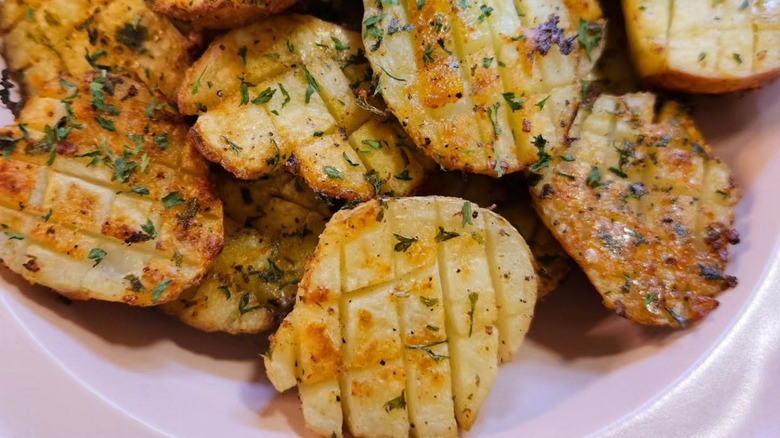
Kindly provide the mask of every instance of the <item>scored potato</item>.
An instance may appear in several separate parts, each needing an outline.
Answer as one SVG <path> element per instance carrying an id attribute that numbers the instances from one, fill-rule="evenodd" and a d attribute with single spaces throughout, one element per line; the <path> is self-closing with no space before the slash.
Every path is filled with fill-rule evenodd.
<path id="1" fill-rule="evenodd" d="M 76 83 L 64 79 L 47 84 L 38 96 L 29 99 L 20 116 L 17 125 L 0 129 L 0 147 L 5 158 L 0 160 L 0 260 L 30 282 L 42 284 L 75 299 L 97 299 L 146 306 L 175 300 L 182 290 L 200 279 L 222 247 L 222 207 L 208 180 L 208 164 L 186 141 L 187 129 L 181 118 L 160 93 L 153 94 L 142 84 L 121 76 L 92 72 Z"/>
<path id="2" fill-rule="evenodd" d="M 368 199 L 380 193 L 401 196 L 410 193 L 422 180 L 423 168 L 411 150 L 412 144 L 394 119 L 376 114 L 384 112 L 365 100 L 372 76 L 363 57 L 359 35 L 313 17 L 289 15 L 267 20 L 232 32 L 214 41 L 203 56 L 189 69 L 179 95 L 179 106 L 186 114 L 200 113 L 192 132 L 194 141 L 204 155 L 242 179 L 253 179 L 286 166 L 302 176 L 310 187 L 326 196 L 353 200 Z"/>
<path id="3" fill-rule="evenodd" d="M 603 297 L 605 305 L 630 320 L 644 324 L 680 327 L 707 314 L 719 304 L 713 296 L 737 282 L 725 273 L 729 244 L 738 243 L 738 234 L 732 229 L 734 208 L 740 197 L 728 166 L 716 158 L 688 114 L 673 102 L 665 104 L 658 115 L 654 114 L 655 96 L 647 92 L 616 97 L 602 94 L 591 107 L 583 106 L 569 135 L 572 139 L 570 146 L 548 149 L 537 174 L 532 174 L 532 197 L 542 218 L 566 250 L 582 268 Z"/>
<path id="4" fill-rule="evenodd" d="M 462 198 L 494 211 L 503 217 L 517 229 L 528 245 L 536 261 L 536 269 L 538 281 L 538 299 L 541 300 L 557 289 L 571 270 L 572 261 L 538 216 L 533 208 L 524 180 L 512 176 L 496 179 L 481 175 L 462 174 L 458 172 L 439 172 L 427 176 L 420 195 L 438 195 Z"/>
<path id="5" fill-rule="evenodd" d="M 488 0 L 481 2 L 466 0 L 455 2 L 431 0 L 389 2 L 381 0 L 365 0 L 364 28 L 363 33 L 368 58 L 382 85 L 382 93 L 388 105 L 418 146 L 445 168 L 495 176 L 524 169 L 538 160 L 538 150 L 531 139 L 539 135 L 556 144 L 562 141 L 580 100 L 580 80 L 585 77 L 598 57 L 603 37 L 603 23 L 598 1 L 528 1 Z"/>
<path id="6" fill-rule="evenodd" d="M 186 22 L 190 22 L 199 27 L 209 29 L 230 29 L 250 23 L 264 17 L 279 13 L 294 4 L 296 0 L 272 0 L 268 1 L 248 0 L 147 0 L 152 8 L 156 11 Z"/>
<path id="7" fill-rule="evenodd" d="M 130 75 L 154 89 L 158 88 L 169 97 L 173 97 L 182 79 L 184 71 L 189 64 L 189 42 L 171 22 L 150 10 L 143 0 L 58 1 L 54 0 L 8 0 L 0 3 L 0 35 L 3 39 L 4 55 L 10 69 L 20 77 L 28 95 L 36 95 L 45 82 L 59 78 L 63 74 L 81 78 L 86 72 L 98 67 Z"/>
<path id="8" fill-rule="evenodd" d="M 269 379 L 279 391 L 298 385 L 305 421 L 312 430 L 327 436 L 342 436 L 342 420 L 354 436 L 457 436 L 457 425 L 470 429 L 494 382 L 499 362 L 510 360 L 521 344 L 532 318 L 536 297 L 536 279 L 531 252 L 517 231 L 503 218 L 462 199 L 441 197 L 419 197 L 374 200 L 335 214 L 326 227 L 299 287 L 297 303 L 271 340 L 270 349 L 264 360 Z"/>
<path id="9" fill-rule="evenodd" d="M 215 176 L 215 183 L 224 203 L 226 222 L 225 247 L 200 285 L 185 292 L 180 300 L 161 306 L 165 312 L 178 317 L 187 324 L 205 331 L 221 331 L 231 333 L 257 333 L 267 330 L 286 316 L 292 308 L 298 282 L 302 276 L 306 261 L 313 253 L 330 212 L 324 202 L 316 199 L 313 193 L 289 174 L 282 173 L 258 181 L 239 181 L 220 173 Z"/>
<path id="10" fill-rule="evenodd" d="M 673 2 L 656 0 L 622 0 L 632 57 L 640 76 L 650 84 L 675 90 L 698 93 L 722 93 L 756 87 L 780 74 L 780 2 L 763 0 L 690 0 Z"/>

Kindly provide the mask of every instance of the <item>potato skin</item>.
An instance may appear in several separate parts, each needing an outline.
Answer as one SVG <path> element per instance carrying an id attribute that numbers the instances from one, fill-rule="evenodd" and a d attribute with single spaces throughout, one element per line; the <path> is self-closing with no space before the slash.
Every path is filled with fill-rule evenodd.
<path id="1" fill-rule="evenodd" d="M 762 2 L 742 8 L 743 2 L 685 2 L 675 5 L 675 11 L 667 11 L 668 3 L 638 0 L 622 0 L 630 52 L 638 74 L 649 85 L 682 92 L 717 94 L 756 88 L 780 75 L 780 17 L 780 7 L 774 2 Z M 695 32 L 685 29 L 670 28 L 669 20 L 686 21 L 696 28 Z M 742 34 L 736 34 L 723 23 L 741 20 L 730 26 L 742 27 Z M 750 44 L 739 44 L 742 38 L 750 38 Z M 696 13 L 682 9 L 686 7 L 698 8 Z M 711 40 L 725 38 L 713 47 Z M 761 40 L 755 35 L 760 32 Z M 758 47 L 753 46 L 754 39 Z M 728 44 L 735 44 L 733 49 Z"/>
<path id="2" fill-rule="evenodd" d="M 158 12 L 165 14 L 179 20 L 191 23 L 199 28 L 208 29 L 229 29 L 242 26 L 268 16 L 278 14 L 294 4 L 296 0 L 272 0 L 268 1 L 246 0 L 148 0 L 151 8 Z"/>

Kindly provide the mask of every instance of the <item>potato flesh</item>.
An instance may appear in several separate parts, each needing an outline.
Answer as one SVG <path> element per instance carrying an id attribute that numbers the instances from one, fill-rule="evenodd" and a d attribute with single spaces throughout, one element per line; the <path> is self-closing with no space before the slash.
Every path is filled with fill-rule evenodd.
<path id="1" fill-rule="evenodd" d="M 269 378 L 279 391 L 298 384 L 307 425 L 320 434 L 341 436 L 342 415 L 338 400 L 343 404 L 344 420 L 354 436 L 457 436 L 457 425 L 470 429 L 493 383 L 499 362 L 510 360 L 526 333 L 536 299 L 536 279 L 529 250 L 517 232 L 504 219 L 469 202 L 454 198 L 430 197 L 372 201 L 336 214 L 325 230 L 299 289 L 298 303 L 272 339 L 271 348 L 265 360 Z M 473 213 L 463 218 L 464 209 L 473 207 Z"/>
<path id="2" fill-rule="evenodd" d="M 580 19 L 590 20 L 599 28 L 602 24 L 597 2 L 571 2 L 553 1 L 515 2 L 503 0 L 448 2 L 441 0 L 418 2 L 405 0 L 395 4 L 365 0 L 364 37 L 368 58 L 380 78 L 383 94 L 390 108 L 416 143 L 445 168 L 495 176 L 523 169 L 537 160 L 537 151 L 531 139 L 540 133 L 553 142 L 560 142 L 575 113 L 580 94 L 579 80 L 587 74 L 598 55 L 598 46 L 592 52 L 590 61 L 576 40 Z M 557 32 L 563 32 L 556 45 L 547 45 L 545 37 Z"/>
<path id="3" fill-rule="evenodd" d="M 220 250 L 222 243 L 222 206 L 208 181 L 206 162 L 185 143 L 187 129 L 183 122 L 160 94 L 152 94 L 141 84 L 129 79 L 95 72 L 87 75 L 84 79 L 49 83 L 38 97 L 30 98 L 18 119 L 19 125 L 3 128 L 0 134 L 6 157 L 0 163 L 0 256 L 9 268 L 33 283 L 40 283 L 76 299 L 96 299 L 125 302 L 134 305 L 151 305 L 173 300 L 188 286 L 199 279 Z M 177 204 L 165 205 L 168 196 L 178 198 Z"/>
<path id="4" fill-rule="evenodd" d="M 154 89 L 158 88 L 167 96 L 173 97 L 183 77 L 182 73 L 189 63 L 188 41 L 171 22 L 151 11 L 142 0 L 116 1 L 103 0 L 99 1 L 17 1 L 0 2 L 0 29 L 5 45 L 4 54 L 10 69 L 20 75 L 29 95 L 36 95 L 45 82 L 57 79 L 62 73 L 75 77 L 81 77 L 92 68 L 86 59 L 88 53 L 94 60 L 95 64 L 108 66 L 114 71 L 125 72 Z"/>
<path id="5" fill-rule="evenodd" d="M 205 156 L 242 179 L 253 179 L 286 167 L 303 177 L 309 186 L 323 195 L 350 200 L 368 199 L 379 194 L 407 195 L 422 182 L 423 168 L 410 149 L 411 143 L 395 120 L 371 112 L 363 101 L 380 104 L 365 96 L 370 81 L 358 34 L 308 16 L 287 15 L 236 30 L 215 41 L 201 58 L 189 71 L 179 94 L 179 105 L 186 114 L 200 114 L 194 129 L 196 143 Z"/>
<path id="6" fill-rule="evenodd" d="M 724 273 L 728 246 L 739 241 L 733 227 L 733 210 L 740 197 L 728 167 L 715 157 L 689 117 L 678 105 L 668 103 L 658 115 L 654 114 L 655 97 L 647 92 L 618 97 L 602 95 L 591 106 L 582 109 L 569 136 L 575 139 L 567 149 L 549 149 L 550 164 L 539 171 L 531 191 L 536 206 L 542 218 L 565 249 L 583 269 L 604 299 L 605 305 L 630 320 L 644 324 L 678 327 L 707 315 L 718 304 L 713 295 L 735 284 L 735 279 Z M 565 153 L 571 158 L 567 162 L 559 156 Z"/>
<path id="7" fill-rule="evenodd" d="M 623 0 L 629 39 L 635 64 L 640 75 L 652 83 L 677 90 L 694 92 L 719 93 L 754 87 L 780 74 L 780 5 L 772 1 L 755 1 L 729 0 L 718 2 L 706 0 L 682 1 L 678 2 Z"/>
<path id="8" fill-rule="evenodd" d="M 224 249 L 199 285 L 185 292 L 180 300 L 162 306 L 164 311 L 179 318 L 187 324 L 204 331 L 220 331 L 233 334 L 246 333 L 259 333 L 269 329 L 292 309 L 298 281 L 302 276 L 307 259 L 312 255 L 330 212 L 325 204 L 290 174 L 282 173 L 258 181 L 239 181 L 220 172 L 212 178 L 224 203 L 224 209 L 228 224 Z"/>

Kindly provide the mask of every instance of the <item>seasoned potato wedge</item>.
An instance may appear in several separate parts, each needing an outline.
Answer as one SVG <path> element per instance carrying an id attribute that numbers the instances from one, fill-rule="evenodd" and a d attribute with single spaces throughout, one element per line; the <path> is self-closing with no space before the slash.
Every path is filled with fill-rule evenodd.
<path id="1" fill-rule="evenodd" d="M 371 80 L 370 70 L 362 56 L 360 35 L 312 17 L 289 14 L 236 30 L 214 41 L 204 55 L 188 71 L 179 95 L 179 106 L 187 114 L 200 113 L 192 132 L 193 141 L 205 156 L 242 179 L 256 178 L 286 166 L 303 177 L 308 185 L 323 195 L 351 200 L 367 199 L 379 194 L 407 195 L 422 181 L 423 169 L 409 150 L 413 145 L 395 120 L 378 114 L 384 112 L 367 100 L 367 86 Z"/>
<path id="2" fill-rule="evenodd" d="M 162 13 L 183 21 L 189 22 L 198 27 L 208 29 L 230 29 L 242 26 L 267 16 L 279 13 L 294 4 L 296 0 L 272 0 L 268 1 L 248 0 L 147 0 L 155 11 Z"/>
<path id="3" fill-rule="evenodd" d="M 528 245 L 536 261 L 538 284 L 538 299 L 541 300 L 554 291 L 569 273 L 573 262 L 541 220 L 533 208 L 524 179 L 514 176 L 497 179 L 481 175 L 472 175 L 455 172 L 439 172 L 427 176 L 420 195 L 441 195 L 462 198 L 494 211 L 503 217 L 518 230 Z"/>
<path id="4" fill-rule="evenodd" d="M 780 2 L 764 0 L 690 0 L 673 2 L 656 0 L 622 0 L 629 42 L 634 63 L 640 76 L 650 84 L 675 90 L 698 93 L 722 93 L 756 87 L 780 74 Z"/>
<path id="5" fill-rule="evenodd" d="M 173 97 L 189 64 L 189 41 L 170 21 L 150 10 L 143 0 L 58 1 L 54 0 L 9 0 L 0 3 L 0 34 L 3 38 L 4 55 L 10 69 L 22 78 L 22 82 L 29 95 L 36 95 L 45 82 L 59 78 L 63 74 L 80 77 L 94 68 L 102 68 L 129 75 L 154 89 L 159 89 L 169 97 Z"/>
<path id="6" fill-rule="evenodd" d="M 225 203 L 226 229 L 225 247 L 201 284 L 185 292 L 180 300 L 161 306 L 165 312 L 178 317 L 186 323 L 204 331 L 221 331 L 233 334 L 246 333 L 258 333 L 269 329 L 287 315 L 293 306 L 298 282 L 303 274 L 305 263 L 313 253 L 330 212 L 324 202 L 316 199 L 312 191 L 301 184 L 291 174 L 281 173 L 258 181 L 239 181 L 218 172 L 215 182 L 217 189 Z"/>
<path id="7" fill-rule="evenodd" d="M 602 95 L 591 106 L 582 106 L 569 136 L 573 139 L 570 146 L 546 149 L 537 173 L 532 175 L 532 197 L 542 218 L 566 250 L 583 269 L 604 299 L 605 305 L 630 320 L 644 324 L 679 327 L 706 315 L 719 304 L 713 296 L 737 282 L 725 273 L 728 245 L 738 243 L 738 234 L 732 229 L 734 208 L 740 197 L 729 168 L 715 157 L 688 115 L 676 103 L 668 103 L 655 115 L 655 97 L 647 92 L 618 97 Z"/>
<path id="8" fill-rule="evenodd" d="M 31 98 L 21 113 L 18 125 L 0 129 L 0 143 L 5 159 L 0 159 L 0 256 L 4 264 L 31 282 L 47 286 L 71 298 L 116 301 L 142 306 L 158 304 L 176 299 L 183 289 L 199 280 L 221 249 L 223 232 L 222 207 L 208 180 L 208 164 L 186 141 L 187 129 L 181 118 L 160 93 L 153 94 L 142 84 L 121 76 L 93 72 L 77 83 L 63 79 L 47 84 L 38 96 Z"/>
<path id="9" fill-rule="evenodd" d="M 555 143 L 562 142 L 580 100 L 580 80 L 585 77 L 598 57 L 603 37 L 603 23 L 598 1 L 528 1 L 490 0 L 482 2 L 467 0 L 452 2 L 437 0 L 388 2 L 381 0 L 366 0 L 363 35 L 369 61 L 380 78 L 382 93 L 388 105 L 412 138 L 435 160 L 447 169 L 498 176 L 526 168 L 538 160 L 538 151 L 531 141 L 538 134 Z"/>
<path id="10" fill-rule="evenodd" d="M 536 280 L 531 253 L 519 233 L 501 217 L 460 198 L 420 197 L 369 201 L 351 210 L 342 210 L 328 223 L 299 287 L 297 304 L 273 337 L 265 362 L 268 377 L 280 392 L 297 384 L 307 426 L 326 436 L 341 436 L 343 420 L 354 436 L 456 436 L 457 424 L 469 430 L 490 390 L 500 361 L 510 361 L 526 334 L 536 302 Z"/>

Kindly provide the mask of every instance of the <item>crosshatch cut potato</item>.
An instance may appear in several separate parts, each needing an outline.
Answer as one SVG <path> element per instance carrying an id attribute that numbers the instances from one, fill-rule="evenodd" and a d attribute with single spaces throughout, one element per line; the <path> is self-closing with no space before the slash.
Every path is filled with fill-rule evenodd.
<path id="1" fill-rule="evenodd" d="M 64 79 L 47 84 L 38 96 L 29 99 L 15 126 L 0 128 L 0 258 L 5 265 L 31 282 L 47 286 L 71 298 L 116 301 L 142 306 L 158 304 L 176 299 L 183 289 L 199 280 L 221 249 L 223 232 L 222 207 L 208 180 L 207 162 L 186 142 L 187 129 L 181 118 L 160 93 L 152 94 L 142 83 L 104 72 L 92 72 L 79 81 Z"/>
<path id="2" fill-rule="evenodd" d="M 277 14 L 294 4 L 296 0 L 164 0 L 147 0 L 154 10 L 180 20 L 192 23 L 200 28 L 213 29 L 232 29 L 252 22 L 267 16 Z"/>
<path id="3" fill-rule="evenodd" d="M 482 175 L 468 174 L 457 172 L 438 172 L 426 175 L 426 180 L 421 190 L 421 195 L 436 195 L 463 198 L 481 206 L 490 209 L 506 219 L 511 225 L 517 229 L 528 245 L 536 261 L 538 289 L 538 300 L 541 300 L 558 288 L 570 271 L 573 262 L 541 220 L 533 208 L 527 187 L 520 175 L 506 177 L 497 179 Z"/>
<path id="4" fill-rule="evenodd" d="M 681 91 L 699 93 L 722 93 L 755 87 L 780 75 L 780 2 L 765 0 L 690 0 L 673 2 L 654 0 L 622 0 L 632 57 L 639 74 L 647 82 L 657 86 Z"/>
<path id="5" fill-rule="evenodd" d="M 109 69 L 115 73 L 129 75 L 154 89 L 160 89 L 165 95 L 173 98 L 190 60 L 188 52 L 191 42 L 170 21 L 149 9 L 143 0 L 56 1 L 52 0 L 7 0 L 0 3 L 0 35 L 3 39 L 4 55 L 10 69 L 20 77 L 28 95 L 35 96 L 47 81 L 57 79 L 63 74 L 80 78 L 88 71 L 98 68 Z"/>
<path id="6" fill-rule="evenodd" d="M 602 95 L 591 105 L 583 106 L 569 135 L 573 139 L 570 146 L 546 149 L 537 173 L 532 175 L 532 197 L 542 218 L 565 249 L 580 266 L 603 297 L 605 305 L 620 315 L 638 323 L 679 327 L 705 316 L 718 305 L 715 294 L 736 284 L 736 279 L 725 273 L 729 244 L 738 243 L 738 234 L 733 230 L 734 208 L 741 196 L 727 165 L 716 158 L 687 113 L 675 102 L 668 102 L 655 114 L 656 97 L 648 92 L 617 96 Z"/>
<path id="7" fill-rule="evenodd" d="M 401 0 L 397 2 L 365 0 L 363 35 L 367 56 L 382 85 L 382 93 L 389 107 L 418 146 L 445 168 L 495 176 L 524 169 L 537 161 L 539 152 L 531 140 L 539 134 L 556 144 L 562 141 L 580 100 L 580 82 L 590 71 L 601 50 L 604 24 L 597 1 L 558 1 L 460 0 L 453 2 L 437 0 Z"/>
<path id="8" fill-rule="evenodd" d="M 192 130 L 192 138 L 201 152 L 241 179 L 254 179 L 286 166 L 303 177 L 307 184 L 320 194 L 352 201 L 372 198 L 378 194 L 407 195 L 422 182 L 423 169 L 412 150 L 413 145 L 395 120 L 384 115 L 377 102 L 368 95 L 372 77 L 362 53 L 362 44 L 358 34 L 309 16 L 285 15 L 236 30 L 214 41 L 205 53 L 188 71 L 179 93 L 179 108 L 187 114 L 199 114 L 198 120 Z"/>
<path id="9" fill-rule="evenodd" d="M 233 334 L 246 333 L 258 333 L 267 330 L 284 318 L 293 307 L 298 282 L 302 276 L 306 262 L 313 253 L 326 221 L 331 214 L 325 203 L 315 197 L 314 193 L 289 173 L 281 173 L 255 181 L 241 181 L 218 172 L 213 179 L 224 204 L 226 233 L 224 249 L 199 285 L 183 293 L 181 299 L 161 306 L 165 312 L 178 317 L 187 324 L 204 331 L 221 331 Z"/>
<path id="10" fill-rule="evenodd" d="M 354 436 L 457 436 L 457 425 L 469 430 L 492 386 L 500 362 L 509 361 L 520 346 L 532 318 L 536 297 L 536 279 L 531 252 L 517 231 L 501 217 L 462 199 L 441 197 L 418 197 L 374 200 L 335 214 L 323 234 L 298 289 L 298 298 L 292 313 L 282 322 L 264 359 L 269 379 L 280 392 L 297 385 L 305 419 L 310 429 L 327 436 L 342 436 L 342 421 Z"/>

